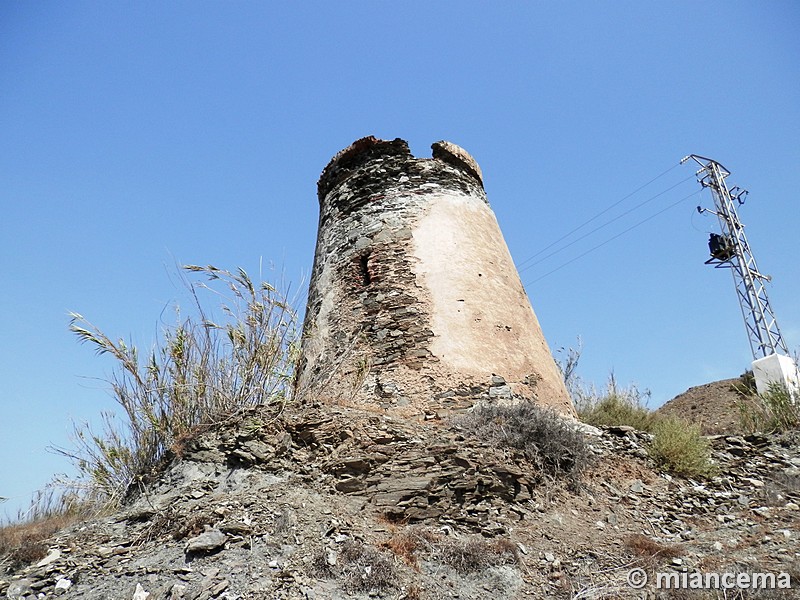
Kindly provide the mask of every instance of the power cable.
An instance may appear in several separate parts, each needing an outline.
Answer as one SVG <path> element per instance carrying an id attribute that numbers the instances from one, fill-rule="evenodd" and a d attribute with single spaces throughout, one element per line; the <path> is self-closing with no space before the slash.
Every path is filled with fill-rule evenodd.
<path id="1" fill-rule="evenodd" d="M 647 182 L 643 184 L 627 195 L 590 218 L 547 246 L 543 248 L 535 254 L 519 263 L 518 269 L 527 263 L 531 260 L 554 246 L 585 226 L 634 195 L 641 190 L 681 165 L 680 161 Z"/>
<path id="2" fill-rule="evenodd" d="M 538 260 L 518 270 L 518 272 L 524 271 L 538 264 L 560 252 L 620 219 L 625 216 L 647 204 L 689 180 L 694 178 L 694 174 L 686 178 L 666 189 L 636 205 L 624 212 L 601 225 L 593 229 L 563 246 L 546 255 Z M 607 212 L 607 208 L 604 212 Z"/>
<path id="3" fill-rule="evenodd" d="M 564 263 L 552 270 L 529 282 L 524 285 L 529 285 L 535 283 L 556 272 L 594 251 L 627 233 L 639 226 L 653 219 L 671 208 L 692 197 L 701 193 L 702 189 L 694 192 L 667 206 L 659 211 L 606 240 Z"/>

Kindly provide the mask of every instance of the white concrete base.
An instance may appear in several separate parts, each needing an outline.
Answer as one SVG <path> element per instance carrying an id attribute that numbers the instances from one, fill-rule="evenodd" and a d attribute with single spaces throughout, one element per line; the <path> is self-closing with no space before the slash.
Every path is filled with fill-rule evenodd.
<path id="1" fill-rule="evenodd" d="M 753 361 L 752 366 L 757 390 L 759 394 L 763 394 L 769 390 L 769 386 L 776 383 L 784 385 L 792 394 L 796 399 L 800 390 L 800 379 L 798 375 L 797 367 L 792 359 L 787 356 L 777 354 L 773 354 L 766 357 Z"/>

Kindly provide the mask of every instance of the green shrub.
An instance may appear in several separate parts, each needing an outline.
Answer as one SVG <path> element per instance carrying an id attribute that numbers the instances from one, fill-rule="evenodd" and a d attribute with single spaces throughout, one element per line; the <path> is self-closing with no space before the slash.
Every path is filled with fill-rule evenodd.
<path id="1" fill-rule="evenodd" d="M 621 425 L 630 426 L 640 431 L 651 431 L 656 418 L 653 412 L 644 405 L 644 400 L 650 392 L 642 392 L 634 385 L 624 388 L 618 388 L 613 373 L 609 380 L 606 393 L 600 396 L 593 388 L 582 390 L 575 399 L 576 410 L 581 420 L 586 423 L 595 426 L 617 426 Z"/>
<path id="2" fill-rule="evenodd" d="M 790 392 L 786 387 L 778 383 L 770 384 L 767 393 L 759 395 L 753 394 L 743 397 L 739 404 L 741 423 L 747 432 L 763 432 L 767 433 L 785 431 L 800 428 L 800 403 Z"/>
<path id="3" fill-rule="evenodd" d="M 583 435 L 572 426 L 567 420 L 553 412 L 529 402 L 523 402 L 510 406 L 488 406 L 478 407 L 470 413 L 457 419 L 457 423 L 477 436 L 500 447 L 507 447 L 519 450 L 545 475 L 564 479 L 575 489 L 579 488 L 580 477 L 589 464 L 590 452 Z"/>
<path id="4" fill-rule="evenodd" d="M 652 428 L 653 438 L 649 451 L 650 456 L 654 459 L 659 466 L 674 474 L 685 477 L 708 477 L 714 474 L 715 467 L 710 457 L 710 447 L 708 441 L 701 436 L 699 426 L 690 424 L 683 420 L 671 417 L 665 417 L 656 420 Z"/>
<path id="5" fill-rule="evenodd" d="M 583 422 L 596 426 L 617 426 L 621 425 L 630 426 L 640 431 L 651 431 L 656 418 L 653 412 L 638 403 L 629 396 L 613 394 L 600 398 L 594 405 L 582 409 L 579 413 L 579 417 Z"/>
<path id="6" fill-rule="evenodd" d="M 79 314 L 73 313 L 70 328 L 80 340 L 93 346 L 98 354 L 110 354 L 117 362 L 117 368 L 109 381 L 114 398 L 123 410 L 122 425 L 110 414 L 104 414 L 104 431 L 98 435 L 85 425 L 76 427 L 77 448 L 73 450 L 56 449 L 74 460 L 79 470 L 112 505 L 120 501 L 133 483 L 153 470 L 170 451 L 174 451 L 200 428 L 220 422 L 244 407 L 260 404 L 283 402 L 289 398 L 297 348 L 296 315 L 286 296 L 267 283 L 255 286 L 243 269 L 233 273 L 212 267 L 185 266 L 186 271 L 203 274 L 223 290 L 214 289 L 202 281 L 190 286 L 196 315 L 181 320 L 163 333 L 163 338 L 145 360 L 140 359 L 137 348 L 122 340 L 114 341 Z M 221 321 L 213 320 L 199 299 L 198 289 L 208 290 L 223 297 Z"/>

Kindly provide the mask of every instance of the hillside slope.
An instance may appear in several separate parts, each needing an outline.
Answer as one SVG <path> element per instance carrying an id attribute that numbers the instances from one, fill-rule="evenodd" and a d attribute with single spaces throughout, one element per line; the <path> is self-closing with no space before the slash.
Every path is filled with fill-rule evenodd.
<path id="1" fill-rule="evenodd" d="M 745 399 L 742 391 L 748 389 L 742 378 L 732 378 L 709 383 L 693 387 L 666 403 L 657 410 L 659 414 L 681 418 L 701 427 L 701 432 L 705 435 L 742 433 L 740 406 Z"/>
<path id="2" fill-rule="evenodd" d="M 254 409 L 191 442 L 153 481 L 145 482 L 120 512 L 64 530 L 51 541 L 49 554 L 35 566 L 18 565 L 0 579 L 0 593 L 9 598 L 155 599 L 292 599 L 391 598 L 396 599 L 639 598 L 643 592 L 626 585 L 627 571 L 639 565 L 650 571 L 791 571 L 795 586 L 800 584 L 800 453 L 797 436 L 757 437 L 717 436 L 711 438 L 720 473 L 713 481 L 698 482 L 673 478 L 656 470 L 644 451 L 650 436 L 622 427 L 586 431 L 595 460 L 579 493 L 541 477 L 523 455 L 482 442 L 456 422 L 436 419 L 412 422 L 354 409 L 318 406 L 276 413 L 268 408 Z M 771 597 L 793 598 L 791 590 Z"/>

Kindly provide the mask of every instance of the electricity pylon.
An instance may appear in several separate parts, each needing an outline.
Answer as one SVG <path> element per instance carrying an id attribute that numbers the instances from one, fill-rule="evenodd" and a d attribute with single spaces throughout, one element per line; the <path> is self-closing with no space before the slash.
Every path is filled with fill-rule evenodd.
<path id="1" fill-rule="evenodd" d="M 715 160 L 692 154 L 681 160 L 682 165 L 691 158 L 702 167 L 696 173 L 700 185 L 711 190 L 715 205 L 715 210 L 697 207 L 699 213 L 709 212 L 718 216 L 721 234 L 711 234 L 709 241 L 710 259 L 705 262 L 717 268 L 729 268 L 732 273 L 754 360 L 777 354 L 789 357 L 789 351 L 780 332 L 777 321 L 769 302 L 765 285 L 772 278 L 759 272 L 745 235 L 744 228 L 737 214 L 736 205 L 743 205 L 748 191 L 736 187 L 728 189 L 724 179 L 731 173 Z"/>

